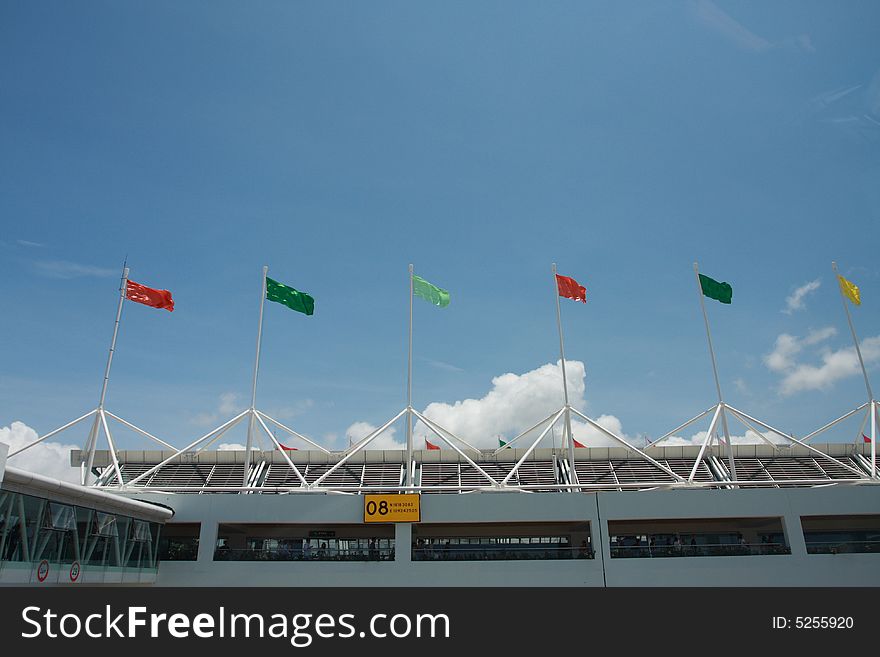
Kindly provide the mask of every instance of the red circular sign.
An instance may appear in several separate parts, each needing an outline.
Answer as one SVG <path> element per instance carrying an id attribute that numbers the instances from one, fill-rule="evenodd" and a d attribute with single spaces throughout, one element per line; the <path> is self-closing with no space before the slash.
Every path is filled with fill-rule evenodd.
<path id="1" fill-rule="evenodd" d="M 37 571 L 37 576 L 39 581 L 42 582 L 46 579 L 49 573 L 49 564 L 47 560 L 40 561 Z"/>
<path id="2" fill-rule="evenodd" d="M 70 571 L 70 579 L 72 582 L 76 582 L 80 574 L 81 568 L 79 562 L 75 561 L 71 566 Z"/>

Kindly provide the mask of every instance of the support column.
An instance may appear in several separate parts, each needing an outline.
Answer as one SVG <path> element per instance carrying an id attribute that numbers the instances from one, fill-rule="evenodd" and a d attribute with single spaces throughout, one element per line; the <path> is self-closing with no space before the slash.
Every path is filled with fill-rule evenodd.
<path id="1" fill-rule="evenodd" d="M 212 521 L 201 522 L 199 538 L 198 555 L 197 557 L 198 563 L 207 564 L 213 562 L 214 552 L 216 548 L 219 526 L 218 522 Z"/>
<path id="2" fill-rule="evenodd" d="M 412 560 L 412 525 L 408 523 L 395 523 L 395 562 L 400 563 L 410 563 Z"/>
<path id="3" fill-rule="evenodd" d="M 799 514 L 795 513 L 789 508 L 788 514 L 783 515 L 781 519 L 783 526 L 783 532 L 790 548 L 792 556 L 803 557 L 807 557 L 807 550 L 802 526 Z"/>

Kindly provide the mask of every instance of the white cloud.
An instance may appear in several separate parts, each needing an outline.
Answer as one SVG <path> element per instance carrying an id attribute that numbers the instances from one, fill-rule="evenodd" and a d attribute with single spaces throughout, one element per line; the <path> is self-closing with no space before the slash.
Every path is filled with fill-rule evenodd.
<path id="1" fill-rule="evenodd" d="M 70 450 L 78 449 L 82 446 L 48 441 L 44 441 L 11 458 L 7 462 L 9 466 L 36 473 L 73 483 L 79 483 L 80 475 L 80 470 L 70 466 Z M 10 453 L 33 442 L 39 438 L 37 432 L 20 421 L 13 421 L 9 427 L 0 427 L 0 442 L 8 444 Z"/>
<path id="2" fill-rule="evenodd" d="M 234 414 L 239 407 L 237 394 L 232 392 L 227 392 L 220 395 L 220 403 L 218 407 L 219 412 L 223 414 Z"/>
<path id="3" fill-rule="evenodd" d="M 833 326 L 811 332 L 803 340 L 787 334 L 778 335 L 773 351 L 764 357 L 764 363 L 772 371 L 782 375 L 779 389 L 781 394 L 788 396 L 802 391 L 813 390 L 826 390 L 842 379 L 860 374 L 861 370 L 854 347 L 846 347 L 835 350 L 826 347 L 819 350 L 820 364 L 799 363 L 797 357 L 806 346 L 818 345 L 837 333 Z M 861 345 L 862 353 L 866 368 L 880 362 L 880 335 L 862 340 Z"/>
<path id="4" fill-rule="evenodd" d="M 792 314 L 795 310 L 799 310 L 805 307 L 804 299 L 806 296 L 820 287 L 821 283 L 821 279 L 816 279 L 797 288 L 790 296 L 786 298 L 786 307 L 782 312 L 788 314 Z"/>
<path id="5" fill-rule="evenodd" d="M 51 260 L 49 261 L 38 261 L 33 263 L 34 270 L 39 274 L 50 278 L 61 279 L 70 279 L 82 277 L 110 277 L 120 275 L 120 271 L 61 260 Z"/>
<path id="6" fill-rule="evenodd" d="M 388 428 L 368 445 L 367 449 L 380 450 L 399 450 L 407 448 L 405 444 L 394 439 L 396 429 L 395 425 Z M 349 426 L 346 432 L 346 437 L 351 438 L 352 443 L 356 443 L 377 429 L 377 427 L 366 422 L 358 421 Z"/>
<path id="7" fill-rule="evenodd" d="M 803 341 L 803 345 L 815 345 L 837 335 L 837 329 L 833 327 L 825 327 L 821 329 L 811 330 Z"/>
<path id="8" fill-rule="evenodd" d="M 310 399 L 304 399 L 290 403 L 272 407 L 265 409 L 266 414 L 275 419 L 281 421 L 291 419 L 303 414 L 314 406 L 314 400 Z"/>
<path id="9" fill-rule="evenodd" d="M 452 364 L 441 361 L 425 358 L 421 359 L 423 360 L 436 369 L 449 372 L 458 373 L 464 372 L 465 370 L 459 367 Z"/>
<path id="10" fill-rule="evenodd" d="M 497 448 L 499 437 L 508 441 L 563 406 L 561 367 L 558 362 L 546 364 L 523 374 L 505 373 L 492 379 L 492 387 L 482 398 L 461 400 L 452 403 L 436 402 L 429 404 L 423 412 L 426 417 L 478 448 Z M 585 408 L 585 364 L 580 361 L 565 361 L 570 403 L 575 408 Z M 575 439 L 588 446 L 618 446 L 619 443 L 591 425 L 581 421 L 572 415 L 572 429 Z M 405 441 L 395 439 L 396 426 L 392 426 L 370 444 L 371 449 L 405 449 Z M 425 438 L 445 448 L 445 444 L 421 422 L 417 422 L 413 431 L 415 449 L 423 448 Z M 346 447 L 349 437 L 355 442 L 375 430 L 375 426 L 366 422 L 355 422 L 346 430 Z M 602 415 L 595 419 L 602 426 L 629 440 L 623 432 L 620 420 L 612 415 Z M 542 425 L 539 429 L 517 441 L 516 447 L 527 447 L 546 425 Z M 556 444 L 560 445 L 564 424 L 562 418 L 555 425 Z M 552 438 L 549 432 L 541 446 L 550 446 Z"/>
<path id="11" fill-rule="evenodd" d="M 719 33 L 742 49 L 752 52 L 764 52 L 772 47 L 772 43 L 766 39 L 755 34 L 709 0 L 696 0 L 690 4 L 697 17 L 703 24 Z"/>
<path id="12" fill-rule="evenodd" d="M 660 446 L 701 445 L 706 438 L 708 432 L 704 430 L 692 435 L 689 439 L 676 436 L 672 436 L 659 443 Z M 751 430 L 746 430 L 745 434 L 741 435 L 731 435 L 731 442 L 734 444 L 766 444 L 759 434 Z M 771 432 L 763 432 L 765 437 L 772 442 L 779 444 L 789 444 L 791 441 L 778 434 Z"/>
<path id="13" fill-rule="evenodd" d="M 224 392 L 219 397 L 218 403 L 216 411 L 199 413 L 190 419 L 190 423 L 197 426 L 206 427 L 215 426 L 229 419 L 242 410 L 238 394 L 233 392 Z"/>
<path id="14" fill-rule="evenodd" d="M 827 327 L 812 331 L 803 339 L 785 333 L 778 336 L 773 351 L 764 357 L 764 363 L 769 369 L 775 372 L 783 372 L 793 369 L 796 365 L 795 356 L 802 351 L 804 346 L 810 346 L 818 344 L 836 335 L 837 331 L 834 327 Z"/>
<path id="15" fill-rule="evenodd" d="M 492 387 L 486 395 L 479 399 L 466 399 L 452 403 L 436 402 L 429 404 L 424 411 L 424 415 L 476 447 L 497 447 L 498 435 L 510 439 L 564 405 L 560 364 L 549 363 L 523 374 L 506 373 L 492 379 Z M 569 397 L 573 406 L 579 408 L 584 407 L 585 367 L 583 361 L 566 361 Z M 419 423 L 416 435 L 434 435 Z M 517 444 L 521 443 L 527 438 L 522 438 Z"/>
<path id="16" fill-rule="evenodd" d="M 796 337 L 785 333 L 778 336 L 775 343 L 773 351 L 764 356 L 764 364 L 771 370 L 777 372 L 782 372 L 794 366 L 794 357 L 802 348 L 800 343 Z"/>
<path id="17" fill-rule="evenodd" d="M 806 390 L 826 390 L 839 380 L 860 374 L 861 370 L 854 347 L 847 347 L 835 351 L 827 350 L 821 356 L 822 363 L 818 366 L 805 364 L 798 365 L 784 376 L 780 389 L 783 395 L 789 395 Z M 866 367 L 880 362 L 880 335 L 862 340 L 861 348 Z"/>
<path id="18" fill-rule="evenodd" d="M 246 445 L 238 443 L 222 443 L 217 446 L 217 451 L 246 451 Z M 261 448 L 256 445 L 252 445 L 252 450 L 258 450 Z"/>
<path id="19" fill-rule="evenodd" d="M 785 38 L 777 42 L 772 42 L 765 38 L 758 35 L 745 26 L 709 0 L 693 0 L 690 4 L 691 11 L 702 24 L 718 33 L 742 50 L 755 53 L 762 53 L 775 48 L 783 48 L 799 50 L 806 52 L 815 52 L 810 36 L 805 34 Z"/>
<path id="20" fill-rule="evenodd" d="M 575 440 L 587 447 L 623 447 L 620 442 L 612 438 L 592 425 L 576 420 L 574 415 L 572 421 L 572 433 Z M 624 439 L 631 444 L 634 444 L 634 439 L 623 432 L 621 421 L 615 416 L 606 414 L 593 419 L 601 426 Z"/>
<path id="21" fill-rule="evenodd" d="M 241 396 L 237 393 L 231 392 L 225 392 L 219 395 L 216 411 L 198 413 L 189 419 L 190 424 L 201 427 L 212 427 L 228 420 L 243 410 L 245 405 L 241 400 Z M 314 401 L 310 399 L 304 399 L 290 403 L 263 409 L 267 415 L 279 421 L 285 421 L 300 415 L 314 406 Z"/>

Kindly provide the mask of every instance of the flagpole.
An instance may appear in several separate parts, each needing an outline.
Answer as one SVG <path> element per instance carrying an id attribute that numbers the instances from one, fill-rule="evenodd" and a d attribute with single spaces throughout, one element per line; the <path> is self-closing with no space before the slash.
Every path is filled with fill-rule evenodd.
<path id="1" fill-rule="evenodd" d="M 112 362 L 115 351 L 123 306 L 127 290 L 127 282 L 130 270 L 124 263 L 120 287 L 120 293 L 114 327 L 97 410 L 98 413 L 87 441 L 88 449 L 88 466 L 81 480 L 84 486 L 88 483 L 88 478 L 92 468 L 97 444 L 98 433 L 100 429 L 100 419 L 103 415 L 103 411 L 108 387 Z"/>
<path id="2" fill-rule="evenodd" d="M 256 343 L 256 351 L 252 387 L 252 395 L 251 404 L 248 412 L 249 416 L 245 460 L 242 486 L 247 486 L 248 473 L 251 460 L 251 450 L 253 441 L 255 417 L 256 392 L 260 357 L 264 304 L 266 296 L 266 279 L 268 270 L 268 266 L 263 266 L 262 273 L 260 306 L 258 326 L 258 333 Z"/>
<path id="3" fill-rule="evenodd" d="M 409 264 L 409 316 L 408 341 L 407 395 L 406 436 L 407 440 L 406 444 L 407 448 L 406 468 L 405 479 L 407 485 L 412 485 L 411 476 L 411 471 L 413 454 L 412 431 L 412 363 L 413 339 L 413 281 L 414 269 L 413 264 Z"/>
<path id="4" fill-rule="evenodd" d="M 865 383 L 869 402 L 874 401 L 873 393 L 871 388 L 861 352 L 858 339 L 854 327 L 848 307 L 846 299 L 841 291 L 841 298 L 853 340 Z M 836 264 L 833 260 L 832 265 L 835 276 L 839 276 L 838 269 Z"/>
<path id="5" fill-rule="evenodd" d="M 577 483 L 575 469 L 574 450 L 572 438 L 569 398 L 568 394 L 566 370 L 564 350 L 564 340 L 561 322 L 561 315 L 556 263 L 552 263 L 552 267 L 554 294 L 556 305 L 556 314 L 560 348 L 560 354 L 564 396 L 565 410 L 565 432 L 567 440 L 567 450 L 573 483 Z"/>
<path id="6" fill-rule="evenodd" d="M 709 349 L 719 405 L 721 408 L 721 415 L 722 425 L 728 449 L 728 458 L 733 480 L 737 480 L 737 477 L 733 455 L 732 445 L 730 440 L 729 431 L 724 410 L 724 404 L 717 369 L 716 359 L 712 341 L 710 327 L 704 301 L 702 287 L 699 277 L 698 263 L 694 261 L 693 265 L 699 300 L 707 336 L 708 347 Z"/>
<path id="7" fill-rule="evenodd" d="M 124 266 L 120 288 L 120 295 L 112 338 L 106 366 L 98 408 L 103 409 L 105 401 L 112 361 L 116 345 L 123 306 L 124 301 L 126 297 L 127 282 L 129 274 L 129 268 Z"/>
<path id="8" fill-rule="evenodd" d="M 869 408 L 871 415 L 871 429 L 872 433 L 871 452 L 871 477 L 874 478 L 876 474 L 876 437 L 875 433 L 876 427 L 876 420 L 874 408 L 874 398 L 872 390 L 863 360 L 858 339 L 847 303 L 841 289 L 841 299 L 844 309 L 865 383 L 868 396 Z M 832 261 L 832 267 L 836 277 L 839 276 L 838 268 L 835 261 Z M 839 285 L 839 277 L 837 280 Z"/>

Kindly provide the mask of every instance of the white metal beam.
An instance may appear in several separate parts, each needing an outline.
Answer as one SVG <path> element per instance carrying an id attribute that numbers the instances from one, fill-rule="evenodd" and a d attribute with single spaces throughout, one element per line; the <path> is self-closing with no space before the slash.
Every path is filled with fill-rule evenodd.
<path id="1" fill-rule="evenodd" d="M 72 421 L 43 435 L 33 442 L 8 454 L 8 458 L 10 458 L 57 434 L 62 432 L 67 429 L 72 427 L 83 420 L 93 415 L 98 412 L 98 409 L 94 409 Z"/>
<path id="2" fill-rule="evenodd" d="M 643 451 L 598 423 L 576 409 L 572 408 L 571 411 L 577 415 L 589 424 L 608 436 L 615 440 L 631 451 L 637 453 L 643 458 L 673 477 L 677 481 L 685 482 L 684 478 L 677 474 L 669 468 L 661 464 Z"/>
<path id="3" fill-rule="evenodd" d="M 341 460 L 336 463 L 326 472 L 311 484 L 309 488 L 315 488 L 320 486 L 321 482 L 340 467 L 356 453 L 362 450 L 371 442 L 402 416 L 410 409 L 404 409 L 390 420 L 360 441 L 346 452 Z M 410 463 L 406 463 L 407 471 L 409 471 Z M 410 476 L 408 472 L 408 481 Z"/>
<path id="4" fill-rule="evenodd" d="M 443 435 L 439 430 L 441 427 L 425 417 L 417 411 L 412 412 L 432 431 L 442 440 L 445 442 L 472 466 L 491 482 L 492 485 L 498 485 L 498 482 L 492 477 L 481 467 L 469 457 L 450 440 Z"/>
<path id="5" fill-rule="evenodd" d="M 289 466 L 300 480 L 303 486 L 308 486 L 308 482 L 296 466 L 289 457 L 285 451 L 266 425 L 262 418 L 259 414 L 255 414 L 257 419 L 269 438 L 281 453 L 282 457 L 286 460 Z"/>
<path id="6" fill-rule="evenodd" d="M 105 410 L 104 413 L 114 419 L 131 429 L 141 434 L 159 444 L 171 450 L 176 449 L 174 446 L 156 437 L 131 423 L 121 418 L 110 412 Z"/>
<path id="7" fill-rule="evenodd" d="M 156 472 L 162 467 L 181 455 L 192 450 L 197 445 L 210 438 L 216 433 L 225 430 L 230 425 L 236 422 L 249 413 L 246 410 L 197 439 L 185 447 L 177 450 L 170 456 L 158 464 L 133 479 L 124 486 L 128 487 L 132 486 L 146 477 Z"/>
<path id="8" fill-rule="evenodd" d="M 829 459 L 838 465 L 855 474 L 860 478 L 865 478 L 864 473 L 813 447 L 796 438 L 777 429 L 747 414 L 732 407 L 726 406 L 731 412 L 755 423 L 769 431 L 777 434 L 791 441 L 824 458 Z"/>
<path id="9" fill-rule="evenodd" d="M 327 454 L 332 452 L 321 445 L 281 423 L 261 411 L 257 410 L 256 412 L 258 416 L 271 422 L 281 429 L 289 433 L 289 434 L 302 440 L 310 445 Z"/>
<path id="10" fill-rule="evenodd" d="M 558 420 L 566 411 L 564 407 L 556 413 L 548 425 L 532 443 L 521 458 L 517 461 L 512 469 L 501 482 L 501 486 L 506 486 L 511 478 L 515 475 L 521 465 L 529 456 Z"/>

